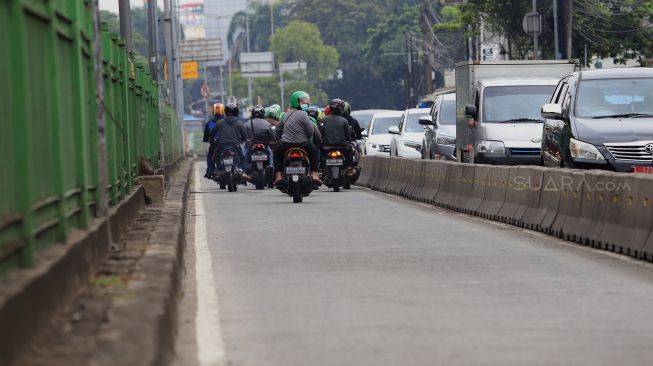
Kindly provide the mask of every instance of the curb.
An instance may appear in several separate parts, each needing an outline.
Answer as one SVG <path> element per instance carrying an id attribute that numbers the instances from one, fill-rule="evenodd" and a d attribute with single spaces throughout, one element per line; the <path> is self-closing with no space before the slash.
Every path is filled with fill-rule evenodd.
<path id="1" fill-rule="evenodd" d="M 166 196 L 161 214 L 144 253 L 136 268 L 133 279 L 128 286 L 128 290 L 135 296 L 124 299 L 116 299 L 108 315 L 110 321 L 102 326 L 97 341 L 97 354 L 93 365 L 99 366 L 110 365 L 168 365 L 174 356 L 174 348 L 177 329 L 177 308 L 180 295 L 185 245 L 185 218 L 189 192 L 189 182 L 192 169 L 192 160 L 179 162 L 179 169 L 170 182 L 170 188 Z"/>
<path id="2" fill-rule="evenodd" d="M 55 244 L 37 254 L 35 267 L 11 272 L 0 282 L 0 329 L 6 330 L 0 333 L 0 365 L 11 365 L 28 352 L 33 341 L 56 314 L 60 312 L 80 287 L 87 283 L 108 253 L 108 242 L 107 229 L 111 230 L 113 238 L 119 238 L 128 230 L 129 224 L 135 220 L 145 203 L 144 189 L 139 186 L 122 202 L 109 210 L 109 218 L 94 218 L 84 231 L 72 230 L 66 243 Z"/>

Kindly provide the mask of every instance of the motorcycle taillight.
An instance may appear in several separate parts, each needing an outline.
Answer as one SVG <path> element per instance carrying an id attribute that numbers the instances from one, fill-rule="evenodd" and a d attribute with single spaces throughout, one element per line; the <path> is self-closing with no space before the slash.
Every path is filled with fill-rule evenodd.
<path id="1" fill-rule="evenodd" d="M 262 144 L 255 144 L 254 147 L 254 149 L 263 149 L 266 147 Z"/>
<path id="2" fill-rule="evenodd" d="M 293 152 L 289 154 L 288 157 L 292 159 L 299 159 L 303 158 L 303 155 L 301 153 L 297 152 Z"/>

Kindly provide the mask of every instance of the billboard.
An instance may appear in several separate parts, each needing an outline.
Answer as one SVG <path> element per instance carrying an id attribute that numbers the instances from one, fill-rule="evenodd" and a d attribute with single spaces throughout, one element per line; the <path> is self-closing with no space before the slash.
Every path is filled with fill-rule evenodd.
<path id="1" fill-rule="evenodd" d="M 205 9 L 203 1 L 193 1 L 184 3 L 179 6 L 180 22 L 184 30 L 185 39 L 193 39 L 204 38 L 206 37 L 205 24 Z"/>

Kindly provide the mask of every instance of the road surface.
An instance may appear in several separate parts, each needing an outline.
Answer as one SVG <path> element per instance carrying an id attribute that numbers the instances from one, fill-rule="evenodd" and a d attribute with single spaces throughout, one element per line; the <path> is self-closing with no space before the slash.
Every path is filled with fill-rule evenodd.
<path id="1" fill-rule="evenodd" d="M 450 212 L 360 188 L 336 194 L 323 188 L 298 205 L 276 190 L 256 191 L 249 187 L 232 194 L 219 190 L 215 184 L 196 175 L 189 242 L 190 279 L 186 282 L 188 297 L 181 306 L 183 321 L 180 342 L 195 343 L 195 347 L 179 347 L 179 364 L 270 365 L 653 365 L 653 328 L 649 321 L 653 316 L 653 268 L 647 264 L 566 243 L 539 234 Z"/>

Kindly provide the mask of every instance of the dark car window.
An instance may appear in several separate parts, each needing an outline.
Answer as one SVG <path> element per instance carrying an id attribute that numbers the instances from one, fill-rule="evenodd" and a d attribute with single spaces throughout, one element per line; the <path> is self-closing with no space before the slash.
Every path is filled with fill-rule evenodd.
<path id="1" fill-rule="evenodd" d="M 485 123 L 498 123 L 518 119 L 524 119 L 541 120 L 540 112 L 542 105 L 546 104 L 550 99 L 555 87 L 552 85 L 528 85 L 526 86 L 511 86 L 487 87 L 484 92 L 483 109 L 483 117 Z"/>
<path id="2" fill-rule="evenodd" d="M 393 126 L 397 126 L 400 121 L 400 117 L 385 117 L 381 118 L 378 118 L 374 120 L 373 130 L 371 131 L 371 135 L 388 134 L 388 129 Z"/>
<path id="3" fill-rule="evenodd" d="M 355 112 L 353 114 L 352 112 L 352 117 L 356 118 L 358 120 L 359 124 L 362 128 L 367 129 L 369 128 L 369 125 L 374 115 L 374 112 L 365 113 Z"/>
<path id="4" fill-rule="evenodd" d="M 408 113 L 406 120 L 406 125 L 404 133 L 405 132 L 424 132 L 424 130 L 423 126 L 419 124 L 419 118 L 424 117 L 422 116 L 428 115 L 428 112 L 411 112 L 413 113 Z"/>
<path id="5" fill-rule="evenodd" d="M 621 79 L 587 80 L 580 81 L 578 89 L 578 95 L 575 108 L 575 114 L 580 117 L 590 118 L 632 113 L 645 114 L 653 114 L 653 78 L 634 78 L 632 79 Z"/>
<path id="6" fill-rule="evenodd" d="M 439 123 L 443 125 L 456 125 L 456 100 L 448 100 L 441 103 L 439 114 L 440 112 L 440 118 Z"/>

